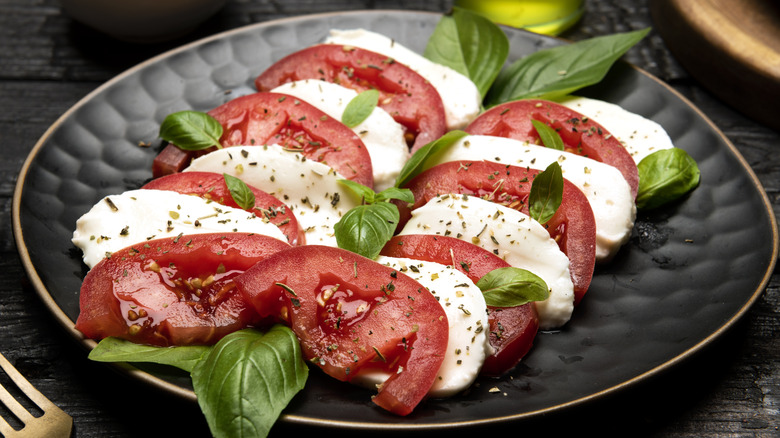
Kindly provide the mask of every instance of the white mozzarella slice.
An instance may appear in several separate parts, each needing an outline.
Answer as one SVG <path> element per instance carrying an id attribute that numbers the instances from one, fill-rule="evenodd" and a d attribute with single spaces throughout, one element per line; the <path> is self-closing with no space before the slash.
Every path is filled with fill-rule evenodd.
<path id="1" fill-rule="evenodd" d="M 442 99 L 445 111 L 448 129 L 462 129 L 479 114 L 481 107 L 481 96 L 477 87 L 468 77 L 446 66 L 433 62 L 389 38 L 383 35 L 363 29 L 351 29 L 349 30 L 331 30 L 330 35 L 325 42 L 336 44 L 353 46 L 385 55 L 407 66 L 425 78 L 435 87 Z"/>
<path id="2" fill-rule="evenodd" d="M 451 161 L 468 160 L 486 160 L 506 164 L 543 170 L 555 160 L 560 164 L 564 177 L 580 189 L 589 201 L 594 214 L 596 225 L 596 261 L 601 263 L 611 260 L 620 248 L 630 238 L 636 216 L 636 208 L 630 188 L 620 172 L 614 167 L 579 155 L 502 137 L 471 135 L 461 139 L 442 152 L 431 158 L 430 165 Z"/>
<path id="3" fill-rule="evenodd" d="M 333 227 L 350 208 L 359 205 L 359 201 L 353 193 L 338 181 L 343 177 L 327 165 L 308 159 L 299 153 L 288 151 L 278 145 L 264 146 L 236 146 L 220 149 L 193 160 L 185 171 L 203 171 L 229 174 L 239 178 L 247 184 L 269 193 L 286 204 L 293 212 L 299 224 L 305 232 L 306 244 L 337 246 Z"/>
<path id="4" fill-rule="evenodd" d="M 562 104 L 594 120 L 605 128 L 610 134 L 615 136 L 625 147 L 637 164 L 648 155 L 656 151 L 674 147 L 670 137 L 661 125 L 640 115 L 630 112 L 615 104 L 595 99 L 576 96 L 566 96 L 557 101 Z"/>
<path id="5" fill-rule="evenodd" d="M 427 288 L 438 300 L 447 316 L 449 324 L 449 334 L 447 350 L 436 380 L 428 393 L 431 397 L 441 398 L 454 395 L 468 388 L 478 376 L 486 357 L 493 353 L 488 341 L 489 334 L 487 308 L 482 292 L 470 279 L 458 270 L 446 265 L 409 259 L 379 256 L 377 262 L 393 268 L 411 277 Z M 378 372 L 361 376 L 359 384 L 370 387 L 380 384 L 390 377 L 385 373 Z"/>
<path id="6" fill-rule="evenodd" d="M 225 206 L 196 196 L 186 195 L 171 191 L 139 189 L 105 197 L 77 220 L 77 226 L 72 238 L 73 244 L 82 250 L 84 263 L 91 268 L 106 256 L 118 250 L 156 238 L 174 237 L 180 235 L 220 232 L 248 232 L 266 235 L 286 241 L 285 237 L 278 227 L 264 219 L 244 210 Z"/>
<path id="7" fill-rule="evenodd" d="M 424 205 L 412 211 L 411 218 L 400 232 L 401 235 L 416 234 L 431 234 L 448 236 L 471 242 L 499 256 L 515 267 L 528 270 L 543 279 L 551 292 L 547 300 L 536 303 L 542 329 L 560 328 L 569 320 L 573 311 L 574 294 L 568 259 L 541 224 L 519 211 L 473 196 L 446 194 L 434 198 Z"/>
<path id="8" fill-rule="evenodd" d="M 372 162 L 374 181 L 374 190 L 380 191 L 393 185 L 401 169 L 409 157 L 410 153 L 404 135 L 404 128 L 398 123 L 383 109 L 376 107 L 370 115 L 361 123 L 352 129 L 361 139 L 368 150 Z M 313 105 L 336 120 L 341 120 L 345 109 L 348 104 L 358 93 L 354 90 L 332 83 L 316 80 L 304 80 L 284 84 L 271 91 L 294 96 Z"/>

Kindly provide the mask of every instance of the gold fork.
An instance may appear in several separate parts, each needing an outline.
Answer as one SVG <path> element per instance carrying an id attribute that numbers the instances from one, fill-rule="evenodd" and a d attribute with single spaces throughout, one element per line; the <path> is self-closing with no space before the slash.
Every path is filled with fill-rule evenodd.
<path id="1" fill-rule="evenodd" d="M 0 402 L 6 406 L 23 425 L 22 429 L 16 430 L 4 420 L 0 417 L 0 435 L 6 438 L 40 437 L 65 438 L 70 436 L 73 422 L 71 417 L 50 401 L 31 385 L 11 364 L 4 356 L 0 353 L 0 366 L 22 392 L 43 411 L 43 415 L 36 417 L 29 412 L 0 384 Z"/>

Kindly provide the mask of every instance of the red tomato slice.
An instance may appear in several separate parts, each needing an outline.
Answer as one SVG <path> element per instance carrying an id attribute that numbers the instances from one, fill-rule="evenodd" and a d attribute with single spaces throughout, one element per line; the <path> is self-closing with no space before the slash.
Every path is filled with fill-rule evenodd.
<path id="1" fill-rule="evenodd" d="M 429 235 L 403 235 L 393 237 L 384 247 L 381 254 L 390 257 L 407 258 L 453 266 L 465 274 L 475 283 L 492 270 L 510 266 L 507 262 L 489 251 L 465 241 L 453 237 Z M 490 331 L 489 341 L 495 352 L 486 358 L 480 374 L 490 376 L 499 376 L 515 367 L 531 348 L 538 330 L 539 322 L 536 307 L 532 302 L 521 306 L 505 308 L 488 306 L 488 318 Z"/>
<path id="2" fill-rule="evenodd" d="M 438 373 L 448 342 L 448 321 L 445 313 L 432 294 L 416 281 L 393 269 L 346 250 L 332 247 L 308 245 L 289 249 L 263 260 L 235 280 L 237 286 L 262 317 L 275 316 L 291 327 L 300 340 L 304 356 L 337 380 L 350 381 L 364 370 L 381 368 L 391 375 L 373 399 L 376 404 L 393 413 L 406 416 L 426 395 Z"/>
<path id="3" fill-rule="evenodd" d="M 263 235 L 240 233 L 202 234 L 147 241 L 116 252 L 93 267 L 86 275 L 80 291 L 80 313 L 75 326 L 88 338 L 95 339 L 114 336 L 135 342 L 161 346 L 182 345 L 208 345 L 214 343 L 227 334 L 259 321 L 255 311 L 235 289 L 234 278 L 260 260 L 289 247 L 286 242 Z"/>
<path id="4" fill-rule="evenodd" d="M 447 129 L 443 104 L 437 90 L 421 76 L 410 68 L 383 55 L 355 47 L 330 44 L 319 44 L 293 53 L 278 61 L 255 79 L 255 86 L 260 91 L 268 91 L 285 83 L 308 79 L 317 79 L 335 83 L 361 92 L 370 89 L 377 89 L 380 93 L 378 106 L 386 110 L 395 120 L 406 128 L 409 142 L 415 150 L 443 135 Z"/>
<path id="5" fill-rule="evenodd" d="M 188 166 L 192 159 L 200 155 L 200 152 L 182 150 L 174 144 L 167 144 L 153 160 L 152 167 L 152 174 L 154 178 L 175 173 L 180 172 Z"/>
<path id="6" fill-rule="evenodd" d="M 614 166 L 621 172 L 631 188 L 632 196 L 636 197 L 639 180 L 636 163 L 620 141 L 595 121 L 563 105 L 545 100 L 530 99 L 508 102 L 494 107 L 480 115 L 465 128 L 467 133 L 504 137 L 541 144 L 541 140 L 531 120 L 535 120 L 543 122 L 555 129 L 561 136 L 567 152 L 578 154 Z"/>
<path id="7" fill-rule="evenodd" d="M 195 195 L 230 207 L 241 208 L 234 200 L 225 182 L 223 175 L 209 172 L 184 172 L 167 175 L 152 180 L 140 188 L 145 189 L 167 190 L 185 194 Z M 255 198 L 255 203 L 253 207 L 246 210 L 264 218 L 278 226 L 287 237 L 288 241 L 292 246 L 305 244 L 305 232 L 299 225 L 294 213 L 280 200 L 268 193 L 248 185 Z"/>
<path id="8" fill-rule="evenodd" d="M 426 170 L 410 181 L 405 187 L 413 192 L 415 199 L 411 209 L 420 207 L 438 195 L 449 193 L 475 195 L 529 214 L 528 198 L 533 179 L 539 170 L 507 165 L 488 161 L 455 161 L 441 164 Z M 591 207 L 586 197 L 576 186 L 564 179 L 564 188 L 562 202 L 556 213 L 545 225 L 551 236 L 570 260 L 570 270 L 574 286 L 575 304 L 579 303 L 590 284 L 595 267 L 595 221 Z M 410 208 L 405 204 L 398 202 L 401 219 L 399 226 L 403 226 L 410 216 Z"/>
<path id="9" fill-rule="evenodd" d="M 213 117 L 223 126 L 223 134 L 220 140 L 221 146 L 278 144 L 316 161 L 326 163 L 344 177 L 369 187 L 373 187 L 373 169 L 368 151 L 359 136 L 339 121 L 328 116 L 317 108 L 292 96 L 276 93 L 253 93 L 232 100 L 208 112 Z M 153 173 L 156 178 L 166 172 L 183 170 L 192 158 L 206 152 L 186 152 L 173 145 L 167 145 L 153 165 Z"/>

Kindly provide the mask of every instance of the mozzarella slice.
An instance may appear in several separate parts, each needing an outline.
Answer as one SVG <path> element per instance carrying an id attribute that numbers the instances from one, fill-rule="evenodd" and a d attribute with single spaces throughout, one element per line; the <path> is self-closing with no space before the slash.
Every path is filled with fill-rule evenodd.
<path id="1" fill-rule="evenodd" d="M 512 266 L 528 270 L 544 280 L 551 292 L 547 300 L 536 303 L 542 329 L 560 328 L 569 320 L 573 311 L 574 294 L 569 265 L 569 260 L 542 225 L 521 212 L 477 197 L 450 194 L 437 196 L 421 207 L 413 210 L 411 218 L 400 232 L 401 235 L 412 234 L 432 234 L 454 237 L 471 242 L 500 256 Z"/>
<path id="2" fill-rule="evenodd" d="M 77 226 L 71 241 L 82 250 L 84 263 L 91 268 L 106 256 L 118 250 L 156 238 L 173 237 L 180 235 L 220 232 L 248 232 L 266 235 L 286 241 L 285 237 L 278 227 L 266 220 L 244 210 L 225 206 L 196 196 L 186 195 L 171 191 L 139 189 L 105 197 L 77 220 Z"/>
<path id="3" fill-rule="evenodd" d="M 656 122 L 634 113 L 630 112 L 615 104 L 599 100 L 576 96 L 567 96 L 562 98 L 558 102 L 594 120 L 600 124 L 611 134 L 621 141 L 637 164 L 648 155 L 659 150 L 672 148 L 674 146 L 669 136 L 662 126 Z"/>
<path id="4" fill-rule="evenodd" d="M 481 96 L 477 87 L 468 77 L 446 66 L 433 62 L 389 38 L 383 35 L 363 29 L 353 29 L 349 30 L 331 30 L 330 35 L 325 42 L 329 43 L 359 47 L 363 49 L 386 55 L 407 66 L 425 78 L 435 87 L 442 99 L 446 116 L 447 125 L 450 130 L 463 128 L 480 113 L 481 105 Z"/>
<path id="5" fill-rule="evenodd" d="M 367 148 L 372 161 L 374 180 L 374 190 L 379 191 L 392 186 L 406 161 L 409 157 L 409 150 L 404 135 L 404 128 L 398 123 L 383 109 L 376 107 L 367 119 L 352 129 L 361 139 Z M 356 91 L 332 83 L 316 80 L 304 80 L 284 84 L 271 91 L 294 96 L 311 104 L 335 119 L 341 120 L 347 104 L 357 95 Z"/>
<path id="6" fill-rule="evenodd" d="M 353 193 L 339 182 L 343 177 L 327 165 L 308 159 L 299 153 L 287 151 L 277 144 L 265 146 L 236 146 L 220 149 L 195 159 L 185 171 L 203 171 L 229 174 L 239 178 L 247 184 L 269 193 L 281 200 L 293 211 L 299 224 L 305 232 L 306 244 L 315 244 L 337 246 L 333 227 L 348 210 L 355 206 L 359 205 L 359 201 Z"/>
<path id="7" fill-rule="evenodd" d="M 438 300 L 447 316 L 449 324 L 449 334 L 447 350 L 436 380 L 429 391 L 429 396 L 439 398 L 452 396 L 468 388 L 478 376 L 486 357 L 493 353 L 488 341 L 488 323 L 487 306 L 481 291 L 467 276 L 452 267 L 432 262 L 426 262 L 410 259 L 379 256 L 377 262 L 393 268 L 411 277 L 427 288 Z M 358 383 L 369 387 L 380 384 L 389 377 L 386 373 L 377 372 L 361 377 Z"/>
<path id="8" fill-rule="evenodd" d="M 596 223 L 596 260 L 601 263 L 611 260 L 622 245 L 626 243 L 630 237 L 636 216 L 636 208 L 630 188 L 620 172 L 612 166 L 579 155 L 502 137 L 471 135 L 463 138 L 429 160 L 429 165 L 452 161 L 467 160 L 486 160 L 511 165 L 543 169 L 556 160 L 560 165 L 564 176 L 584 193 L 591 205 Z"/>

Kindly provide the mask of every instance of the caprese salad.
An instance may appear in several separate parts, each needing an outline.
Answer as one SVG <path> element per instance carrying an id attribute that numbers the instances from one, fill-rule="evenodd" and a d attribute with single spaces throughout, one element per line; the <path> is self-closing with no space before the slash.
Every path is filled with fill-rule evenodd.
<path id="1" fill-rule="evenodd" d="M 538 331 L 563 328 L 588 290 L 596 265 L 609 262 L 630 236 L 638 208 L 651 208 L 677 198 L 698 184 L 698 169 L 688 155 L 674 147 L 659 125 L 603 101 L 571 96 L 571 77 L 563 84 L 560 70 L 530 97 L 518 93 L 518 85 L 503 73 L 507 42 L 502 30 L 485 19 L 457 9 L 442 19 L 423 56 L 384 36 L 362 29 L 335 30 L 321 43 L 284 56 L 255 79 L 256 92 L 236 98 L 207 112 L 183 111 L 165 118 L 159 133 L 167 143 L 154 160 L 153 179 L 138 189 L 105 197 L 77 221 L 73 239 L 89 269 L 80 292 L 81 311 L 75 326 L 88 338 L 102 340 L 89 356 L 97 360 L 158 361 L 190 370 L 198 399 L 215 436 L 230 436 L 232 408 L 216 410 L 213 405 L 260 404 L 252 395 L 228 393 L 247 389 L 228 385 L 237 366 L 243 373 L 260 362 L 273 364 L 256 372 L 258 380 L 293 382 L 263 394 L 277 399 L 257 421 L 265 433 L 306 378 L 308 363 L 337 379 L 372 388 L 374 404 L 395 414 L 408 415 L 425 399 L 454 396 L 469 387 L 479 375 L 501 376 L 516 366 L 531 349 Z M 473 54 L 465 42 L 475 28 L 492 49 Z M 613 36 L 628 49 L 643 33 Z M 461 46 L 447 41 L 450 27 L 461 33 Z M 588 66 L 602 69 L 619 55 Z M 520 96 L 490 103 L 491 96 Z M 456 50 L 458 56 L 442 56 L 448 50 Z M 576 43 L 562 50 L 579 50 Z"/>

